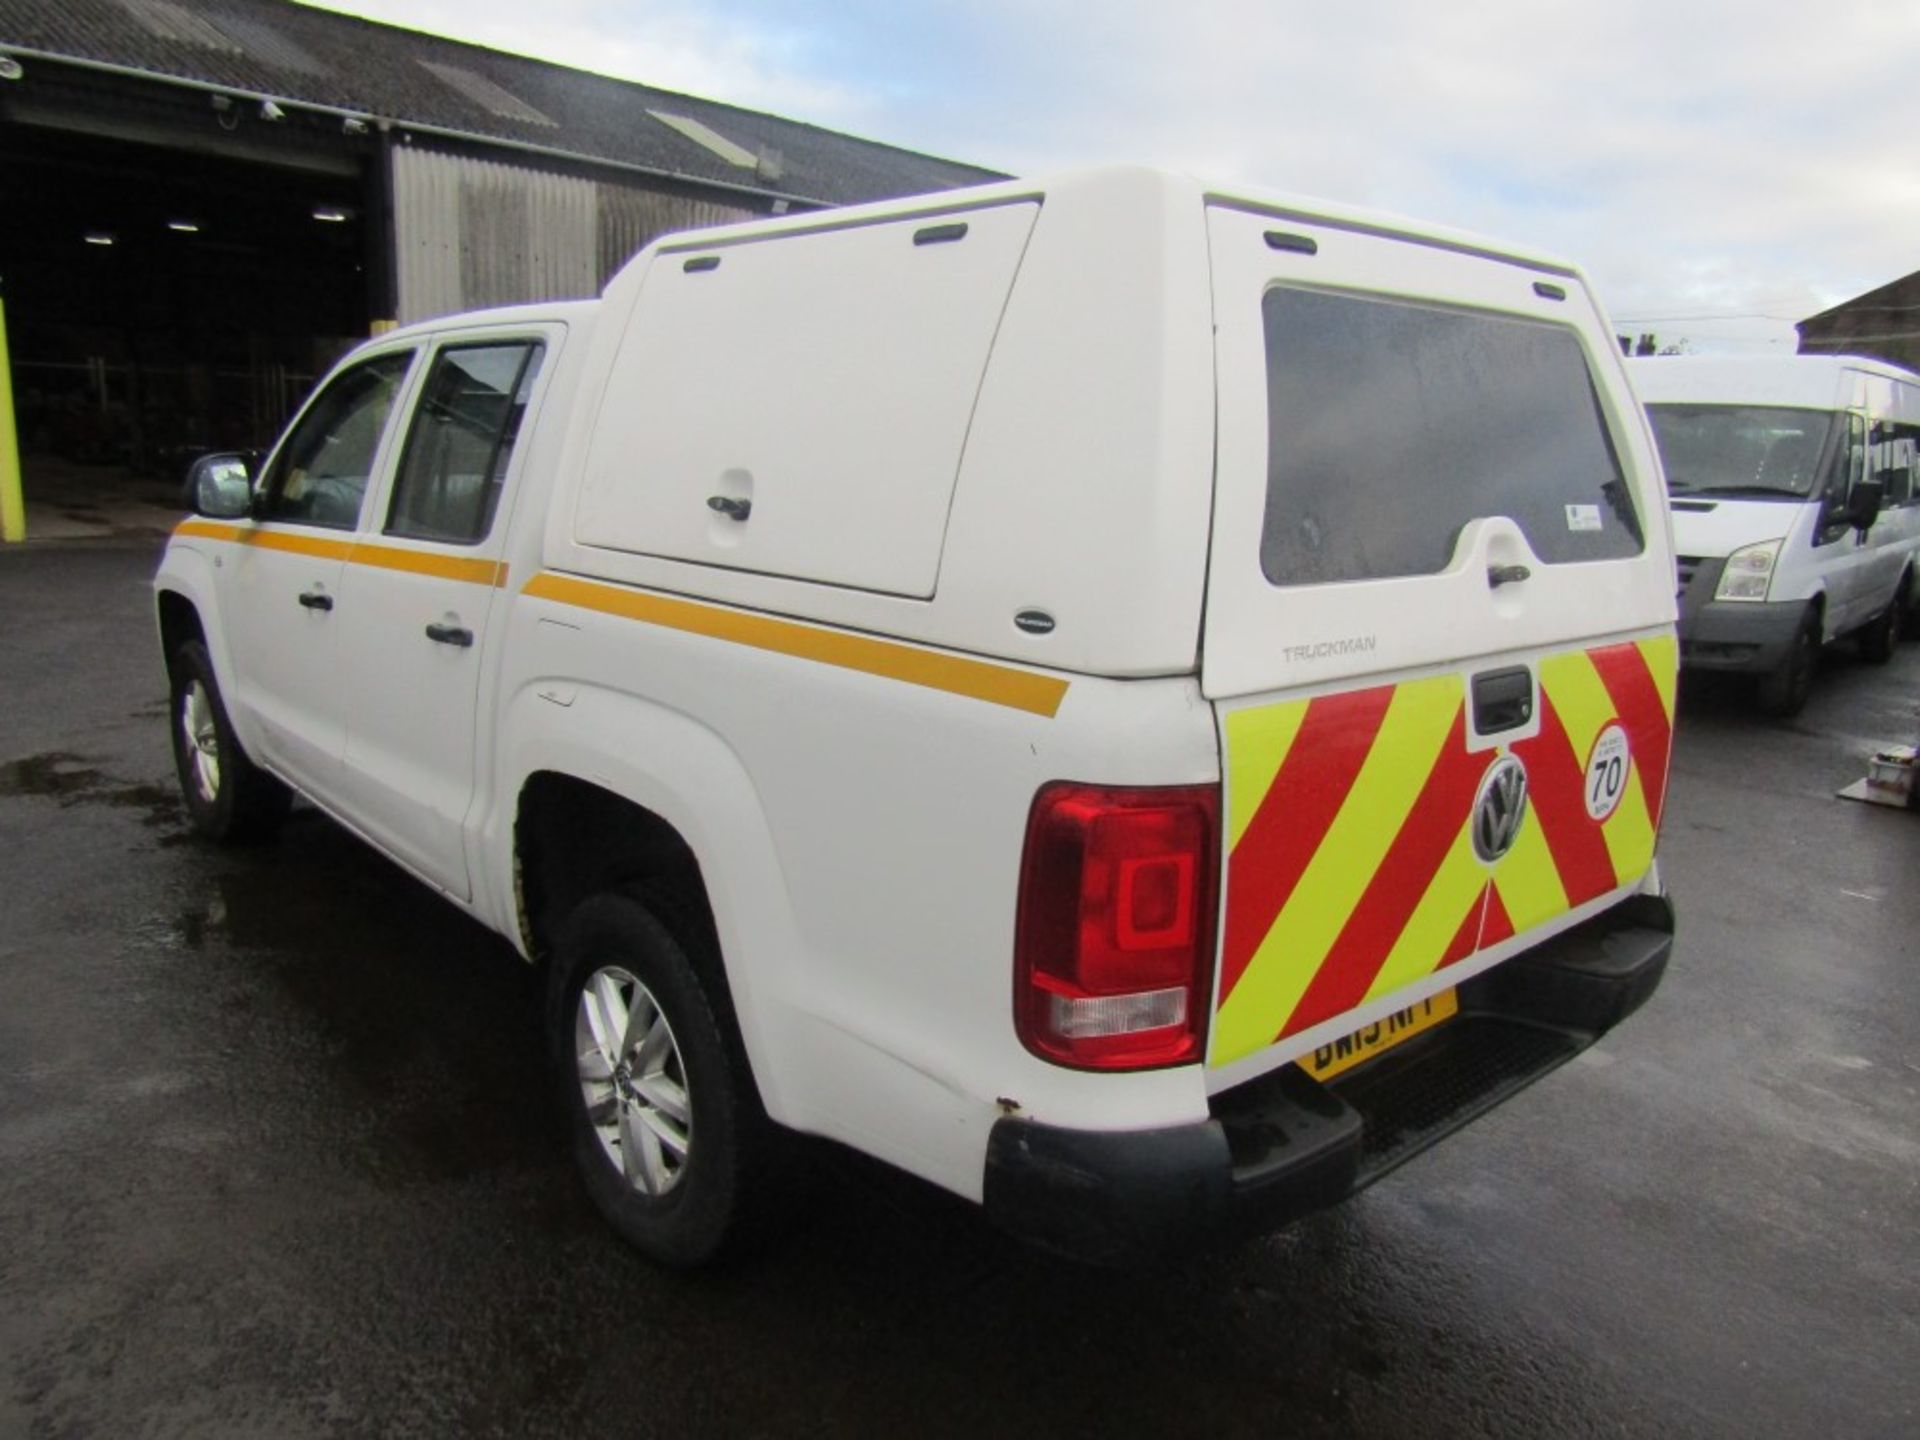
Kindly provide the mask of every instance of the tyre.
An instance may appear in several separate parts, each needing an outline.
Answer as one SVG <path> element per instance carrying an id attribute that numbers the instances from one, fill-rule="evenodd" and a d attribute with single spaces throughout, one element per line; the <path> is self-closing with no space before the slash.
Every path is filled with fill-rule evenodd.
<path id="1" fill-rule="evenodd" d="M 1777 718 L 1790 718 L 1801 711 L 1810 695 L 1821 649 L 1821 623 L 1818 611 L 1810 608 L 1806 613 L 1788 651 L 1773 671 L 1760 678 L 1757 697 L 1762 712 Z"/>
<path id="2" fill-rule="evenodd" d="M 187 641 L 174 650 L 169 667 L 171 682 L 170 728 L 178 778 L 191 827 L 199 835 L 220 843 L 247 843 L 271 838 L 284 820 L 291 805 L 291 792 L 278 780 L 253 764 L 242 749 L 226 711 L 205 646 L 199 641 Z"/>
<path id="3" fill-rule="evenodd" d="M 549 1021 L 556 1076 L 573 1155 L 590 1198 L 623 1239 L 668 1267 L 691 1268 L 714 1259 L 759 1228 L 775 1140 L 739 1047 L 729 1044 L 717 1004 L 680 943 L 635 894 L 615 890 L 585 900 L 563 921 L 554 942 Z"/>
<path id="4" fill-rule="evenodd" d="M 1906 584 L 1903 579 L 1902 585 L 1883 612 L 1856 633 L 1858 652 L 1863 660 L 1876 665 L 1885 664 L 1893 657 L 1900 641 L 1904 618 L 1904 607 L 1902 601 Z"/>

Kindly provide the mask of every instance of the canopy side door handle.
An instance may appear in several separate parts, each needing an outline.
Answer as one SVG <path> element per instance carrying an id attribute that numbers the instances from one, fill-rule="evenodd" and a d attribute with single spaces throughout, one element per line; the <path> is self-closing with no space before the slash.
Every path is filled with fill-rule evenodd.
<path id="1" fill-rule="evenodd" d="M 434 622 L 426 625 L 425 630 L 426 637 L 437 643 L 463 648 L 471 647 L 474 640 L 473 632 L 464 626 Z"/>
<path id="2" fill-rule="evenodd" d="M 299 594 L 298 603 L 307 609 L 322 611 L 331 611 L 334 603 L 332 597 L 318 588 L 305 591 Z"/>

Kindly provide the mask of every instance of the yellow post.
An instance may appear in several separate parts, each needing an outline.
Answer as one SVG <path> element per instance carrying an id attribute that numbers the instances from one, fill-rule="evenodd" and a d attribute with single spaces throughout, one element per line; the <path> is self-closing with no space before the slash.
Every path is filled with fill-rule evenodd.
<path id="1" fill-rule="evenodd" d="M 10 362 L 6 338 L 4 299 L 0 295 L 0 542 L 23 542 L 26 534 L 24 505 L 13 402 Z"/>

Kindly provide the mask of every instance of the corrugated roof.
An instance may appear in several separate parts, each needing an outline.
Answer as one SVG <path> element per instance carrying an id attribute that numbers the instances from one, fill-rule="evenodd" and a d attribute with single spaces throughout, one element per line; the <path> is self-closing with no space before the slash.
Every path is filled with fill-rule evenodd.
<path id="1" fill-rule="evenodd" d="M 176 0 L 0 0 L 0 50 L 32 51 L 332 108 L 489 140 L 537 147 L 734 187 L 747 186 L 834 203 L 849 203 L 956 187 L 1001 178 L 998 172 L 929 156 L 766 114 L 279 0 L 204 0 L 189 7 Z M 778 158 L 754 175 L 650 112 L 682 116 L 751 154 Z"/>

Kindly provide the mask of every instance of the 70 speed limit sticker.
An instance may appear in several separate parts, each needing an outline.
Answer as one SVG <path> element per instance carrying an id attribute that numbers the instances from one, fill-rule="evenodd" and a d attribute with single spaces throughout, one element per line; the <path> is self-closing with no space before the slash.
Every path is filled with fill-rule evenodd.
<path id="1" fill-rule="evenodd" d="M 1586 764 L 1585 802 L 1590 818 L 1602 823 L 1613 815 L 1624 796 L 1630 767 L 1630 751 L 1627 733 L 1619 723 L 1609 723 L 1597 737 Z"/>

